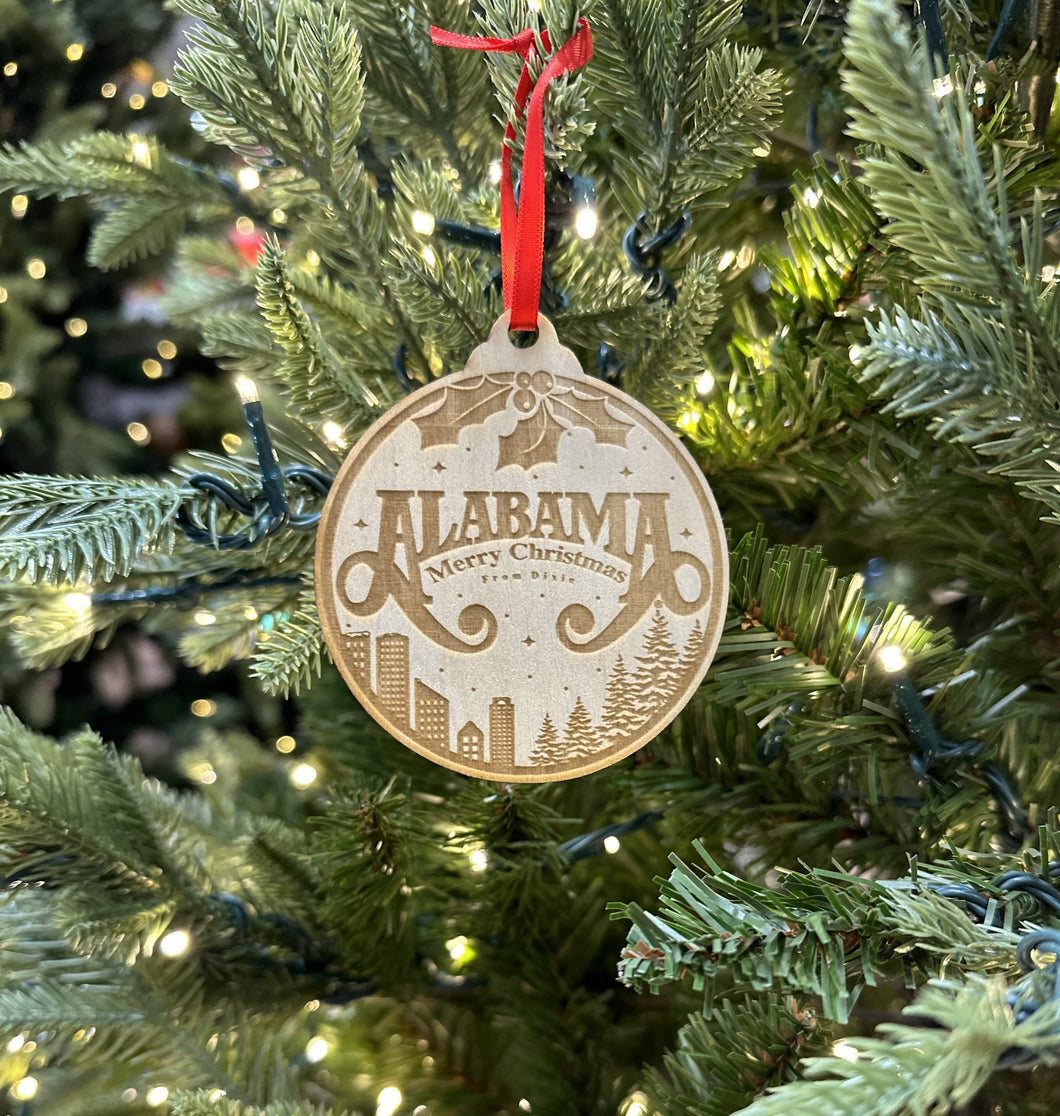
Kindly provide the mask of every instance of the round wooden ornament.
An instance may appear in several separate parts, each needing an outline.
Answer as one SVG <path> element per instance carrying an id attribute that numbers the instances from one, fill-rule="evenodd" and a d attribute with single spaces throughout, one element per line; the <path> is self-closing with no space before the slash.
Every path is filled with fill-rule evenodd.
<path id="1" fill-rule="evenodd" d="M 583 775 L 619 760 L 650 740 L 676 716 L 700 682 L 720 640 L 728 591 L 728 559 L 720 516 L 710 489 L 687 451 L 664 423 L 624 392 L 587 376 L 543 316 L 535 345 L 521 350 L 510 344 L 506 312 L 463 370 L 418 389 L 373 425 L 344 461 L 321 515 L 316 552 L 317 601 L 328 646 L 347 683 L 368 712 L 399 741 L 436 762 L 466 774 L 502 781 L 542 782 Z"/>

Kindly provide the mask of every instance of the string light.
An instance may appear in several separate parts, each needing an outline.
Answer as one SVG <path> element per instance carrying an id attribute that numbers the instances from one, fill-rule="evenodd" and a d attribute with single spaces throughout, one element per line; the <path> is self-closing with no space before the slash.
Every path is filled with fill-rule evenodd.
<path id="1" fill-rule="evenodd" d="M 933 79 L 933 90 L 935 98 L 940 100 L 953 92 L 953 85 L 950 75 Z"/>
<path id="2" fill-rule="evenodd" d="M 315 766 L 307 762 L 299 764 L 292 768 L 289 775 L 289 780 L 293 786 L 299 789 L 305 789 L 312 785 L 316 780 L 319 773 Z"/>
<path id="3" fill-rule="evenodd" d="M 195 699 L 190 706 L 190 710 L 193 715 L 197 717 L 204 718 L 214 715 L 217 710 L 217 705 L 213 700 L 207 699 Z"/>
<path id="4" fill-rule="evenodd" d="M 393 1116 L 402 1102 L 403 1096 L 400 1090 L 394 1086 L 388 1086 L 381 1090 L 377 1097 L 376 1116 Z"/>
<path id="5" fill-rule="evenodd" d="M 833 1055 L 843 1060 L 850 1062 L 855 1062 L 858 1058 L 858 1051 L 854 1046 L 847 1042 L 843 1041 L 838 1041 L 833 1045 L 832 1050 Z"/>
<path id="6" fill-rule="evenodd" d="M 417 1105 L 413 1111 L 412 1116 L 431 1116 L 431 1110 L 425 1105 Z"/>
<path id="7" fill-rule="evenodd" d="M 468 939 L 462 935 L 446 941 L 445 946 L 450 956 L 453 961 L 458 961 L 465 957 L 468 951 Z"/>
<path id="8" fill-rule="evenodd" d="M 820 194 L 815 190 L 811 188 L 806 188 L 803 192 L 802 199 L 804 203 L 811 208 L 815 208 L 819 205 L 820 199 Z"/>
<path id="9" fill-rule="evenodd" d="M 16 75 L 18 71 L 18 63 L 15 61 L 10 61 L 3 66 L 3 72 L 5 76 L 11 77 Z"/>
<path id="10" fill-rule="evenodd" d="M 138 140 L 133 143 L 132 150 L 133 161 L 146 166 L 150 164 L 150 148 L 147 142 L 142 140 Z"/>
<path id="11" fill-rule="evenodd" d="M 631 1094 L 627 1099 L 626 1105 L 623 1111 L 623 1116 L 647 1116 L 648 1111 L 646 1094 L 638 1090 Z"/>
<path id="12" fill-rule="evenodd" d="M 592 239 L 596 235 L 598 224 L 596 211 L 590 207 L 584 207 L 578 211 L 574 224 L 575 231 L 580 238 L 586 240 Z"/>
<path id="13" fill-rule="evenodd" d="M 679 419 L 679 425 L 688 430 L 698 424 L 701 418 L 701 411 L 694 409 L 683 412 Z"/>
<path id="14" fill-rule="evenodd" d="M 603 845 L 605 852 L 609 854 L 615 854 L 620 850 L 621 844 L 619 838 L 613 835 L 609 835 L 604 838 Z"/>
<path id="15" fill-rule="evenodd" d="M 28 208 L 29 200 L 27 196 L 23 194 L 16 194 L 11 198 L 10 205 L 13 216 L 20 220 L 24 216 Z"/>
<path id="16" fill-rule="evenodd" d="M 478 848 L 471 851 L 468 857 L 471 870 L 475 872 L 485 871 L 488 866 L 488 855 L 484 849 Z"/>
<path id="17" fill-rule="evenodd" d="M 229 432 L 222 435 L 221 442 L 222 447 L 227 453 L 232 454 L 236 453 L 242 445 L 243 441 L 241 436 L 233 432 Z"/>
<path id="18" fill-rule="evenodd" d="M 425 245 L 422 250 L 422 257 L 427 267 L 431 269 L 435 268 L 437 264 L 437 256 L 433 249 L 430 245 Z"/>
<path id="19" fill-rule="evenodd" d="M 502 168 L 499 160 L 493 160 L 489 166 L 489 181 L 491 185 L 496 186 L 500 184 L 502 173 Z"/>
<path id="20" fill-rule="evenodd" d="M 321 258 L 315 250 L 310 249 L 306 252 L 305 259 L 305 264 L 311 268 L 318 268 L 321 262 Z"/>
<path id="21" fill-rule="evenodd" d="M 151 436 L 149 430 L 143 423 L 137 422 L 130 422 L 126 428 L 127 436 L 138 445 L 147 445 L 151 440 Z"/>
<path id="22" fill-rule="evenodd" d="M 851 363 L 854 364 L 858 363 L 862 355 L 863 351 L 862 347 L 856 344 L 850 346 L 848 350 L 848 357 Z"/>
<path id="23" fill-rule="evenodd" d="M 878 653 L 880 664 L 887 673 L 895 673 L 904 669 L 907 664 L 905 656 L 901 649 L 892 645 L 881 647 Z"/>
<path id="24" fill-rule="evenodd" d="M 72 592 L 64 595 L 63 600 L 63 604 L 72 611 L 80 615 L 84 615 L 90 612 L 92 607 L 92 599 L 88 594 L 79 592 Z"/>
<path id="25" fill-rule="evenodd" d="M 156 1085 L 149 1089 L 145 1096 L 146 1103 L 150 1106 L 159 1106 L 165 1103 L 169 1096 L 169 1092 L 168 1088 L 162 1085 Z"/>
<path id="26" fill-rule="evenodd" d="M 101 96 L 106 99 L 110 99 L 116 96 L 117 90 L 116 84 L 112 82 L 106 82 L 101 87 Z"/>
<path id="27" fill-rule="evenodd" d="M 8 297 L 8 292 L 6 288 L 0 285 L 0 304 L 6 302 Z"/>
<path id="28" fill-rule="evenodd" d="M 166 339 L 161 339 L 157 345 L 157 351 L 160 357 L 166 360 L 171 360 L 175 358 L 178 352 L 177 346 L 171 341 Z"/>
<path id="29" fill-rule="evenodd" d="M 286 221 L 287 217 L 286 211 L 281 208 L 276 208 L 271 211 L 270 217 L 273 223 L 278 224 L 282 224 Z"/>
<path id="30" fill-rule="evenodd" d="M 771 151 L 771 145 L 765 144 L 756 147 L 752 149 L 752 154 L 758 158 L 763 158 L 768 157 Z"/>
<path id="31" fill-rule="evenodd" d="M 245 376 L 238 376 L 235 381 L 235 386 L 238 393 L 243 404 L 253 403 L 259 401 L 259 395 L 254 381 Z"/>
<path id="32" fill-rule="evenodd" d="M 254 233 L 255 229 L 255 225 L 253 220 L 246 216 L 239 216 L 236 221 L 236 231 L 243 236 L 248 236 Z"/>
<path id="33" fill-rule="evenodd" d="M 15 393 L 15 389 L 13 385 L 6 381 L 0 381 L 0 400 L 6 400 L 11 398 Z"/>
<path id="34" fill-rule="evenodd" d="M 532 1111 L 531 1102 L 526 1098 L 522 1098 L 518 1103 L 519 1110 L 528 1112 Z"/>
<path id="35" fill-rule="evenodd" d="M 412 215 L 411 221 L 413 230 L 420 235 L 428 236 L 432 235 L 435 229 L 435 220 L 432 214 L 419 210 L 415 210 Z"/>
<path id="36" fill-rule="evenodd" d="M 163 98 L 168 95 L 169 89 L 167 82 L 160 80 L 154 82 L 151 87 L 152 96 L 159 98 Z"/>
<path id="37" fill-rule="evenodd" d="M 38 280 L 45 277 L 47 269 L 45 264 L 42 259 L 35 257 L 28 260 L 26 264 L 26 270 L 31 279 Z"/>
<path id="38" fill-rule="evenodd" d="M 188 950 L 191 944 L 191 937 L 185 930 L 175 930 L 163 935 L 158 944 L 158 952 L 167 958 L 174 958 L 184 955 Z"/>
<path id="39" fill-rule="evenodd" d="M 12 1088 L 12 1093 L 14 1097 L 20 1100 L 29 1100 L 36 1096 L 38 1089 L 38 1083 L 37 1079 L 31 1076 L 27 1076 L 16 1082 Z"/>
<path id="40" fill-rule="evenodd" d="M 10 1039 L 6 1046 L 6 1050 L 10 1053 L 17 1053 L 25 1044 L 26 1040 L 24 1035 L 19 1034 Z"/>
<path id="41" fill-rule="evenodd" d="M 134 1088 L 131 1087 L 124 1090 L 121 1095 L 122 1101 L 126 1103 L 132 1103 L 138 1098 L 138 1091 Z"/>
<path id="42" fill-rule="evenodd" d="M 296 746 L 296 742 L 295 738 L 289 735 L 282 735 L 275 742 L 275 749 L 283 754 L 289 754 L 295 750 Z"/>
<path id="43" fill-rule="evenodd" d="M 69 61 L 79 61 L 83 56 L 84 52 L 84 48 L 83 44 L 77 43 L 71 43 L 66 49 L 66 56 Z"/>
<path id="44" fill-rule="evenodd" d="M 78 317 L 74 317 L 66 320 L 64 324 L 64 328 L 67 334 L 72 338 L 80 338 L 86 334 L 88 327 L 87 322 L 82 318 Z"/>
<path id="45" fill-rule="evenodd" d="M 695 387 L 696 394 L 702 397 L 710 395 L 713 391 L 716 385 L 715 380 L 711 372 L 705 372 L 697 379 Z"/>
<path id="46" fill-rule="evenodd" d="M 243 611 L 243 618 L 249 621 L 256 621 L 259 617 L 257 610 L 252 606 L 247 606 Z"/>
<path id="47" fill-rule="evenodd" d="M 330 1050 L 330 1046 L 327 1040 L 320 1036 L 316 1036 L 307 1043 L 305 1050 L 305 1057 L 306 1061 L 312 1064 L 318 1063 L 326 1057 Z"/>
<path id="48" fill-rule="evenodd" d="M 345 445 L 345 441 L 341 425 L 334 421 L 329 420 L 322 425 L 321 432 L 323 437 L 326 442 L 335 448 L 341 448 Z"/>
<path id="49" fill-rule="evenodd" d="M 156 360 L 152 358 L 148 358 L 142 362 L 141 367 L 144 375 L 150 379 L 157 379 L 161 377 L 163 373 L 163 366 Z"/>
<path id="50" fill-rule="evenodd" d="M 249 191 L 257 188 L 260 184 L 260 174 L 252 167 L 246 166 L 239 169 L 236 175 L 238 183 L 243 190 Z"/>
<path id="51" fill-rule="evenodd" d="M 195 623 L 199 626 L 210 626 L 216 623 L 217 618 L 211 611 L 203 609 L 196 611 L 193 618 Z"/>
<path id="52" fill-rule="evenodd" d="M 135 93 L 129 97 L 128 103 L 130 108 L 136 111 L 143 109 L 146 104 L 146 99 L 141 93 Z"/>

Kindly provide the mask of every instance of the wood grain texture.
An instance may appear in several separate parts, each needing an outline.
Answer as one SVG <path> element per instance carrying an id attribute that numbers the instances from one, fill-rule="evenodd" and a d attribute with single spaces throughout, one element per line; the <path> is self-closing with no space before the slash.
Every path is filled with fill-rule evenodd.
<path id="1" fill-rule="evenodd" d="M 422 387 L 390 411 L 363 436 L 342 466 L 322 514 L 316 552 L 317 600 L 327 643 L 347 683 L 367 710 L 393 737 L 440 764 L 471 775 L 502 781 L 540 782 L 581 776 L 617 761 L 654 737 L 683 707 L 703 677 L 720 639 L 728 592 L 728 560 L 720 516 L 706 481 L 676 436 L 647 409 L 614 387 L 587 377 L 543 317 L 536 344 L 524 350 L 510 345 L 506 314 L 460 372 Z"/>

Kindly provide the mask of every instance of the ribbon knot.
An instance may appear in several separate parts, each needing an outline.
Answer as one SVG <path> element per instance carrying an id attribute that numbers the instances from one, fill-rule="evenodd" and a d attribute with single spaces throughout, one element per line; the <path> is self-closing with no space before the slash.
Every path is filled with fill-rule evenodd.
<path id="1" fill-rule="evenodd" d="M 576 33 L 550 57 L 535 83 L 530 76 L 530 58 L 538 53 L 538 36 L 530 28 L 509 39 L 461 35 L 431 26 L 431 39 L 435 45 L 488 52 L 517 54 L 524 60 L 502 146 L 500 215 L 502 274 L 505 307 L 510 313 L 510 329 L 517 331 L 536 331 L 540 297 L 545 221 L 544 135 L 543 109 L 545 92 L 552 79 L 586 65 L 594 52 L 588 20 L 579 19 Z M 526 121 L 520 200 L 516 206 L 511 168 L 517 122 L 526 111 Z M 547 31 L 540 33 L 540 41 L 546 52 L 552 49 Z"/>

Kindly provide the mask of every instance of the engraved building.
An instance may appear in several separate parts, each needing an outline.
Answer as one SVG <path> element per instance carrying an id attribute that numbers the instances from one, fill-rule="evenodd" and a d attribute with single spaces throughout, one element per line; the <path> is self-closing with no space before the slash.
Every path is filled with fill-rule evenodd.
<path id="1" fill-rule="evenodd" d="M 472 761 L 481 761 L 483 757 L 483 748 L 484 738 L 482 730 L 469 720 L 459 731 L 457 735 L 457 751 L 461 759 Z"/>
<path id="2" fill-rule="evenodd" d="M 371 632 L 364 631 L 351 634 L 346 637 L 346 661 L 350 672 L 356 681 L 364 690 L 371 691 Z"/>
<path id="3" fill-rule="evenodd" d="M 409 641 L 407 636 L 396 633 L 387 633 L 378 637 L 376 643 L 376 692 L 382 710 L 391 721 L 400 726 L 408 726 L 410 722 L 410 690 Z"/>
<path id="4" fill-rule="evenodd" d="M 515 765 L 515 709 L 511 697 L 495 697 L 491 702 L 489 710 L 489 757 L 491 764 Z"/>
<path id="5" fill-rule="evenodd" d="M 419 744 L 442 751 L 448 751 L 450 743 L 449 730 L 450 711 L 448 699 L 417 678 L 414 682 L 415 737 Z"/>

